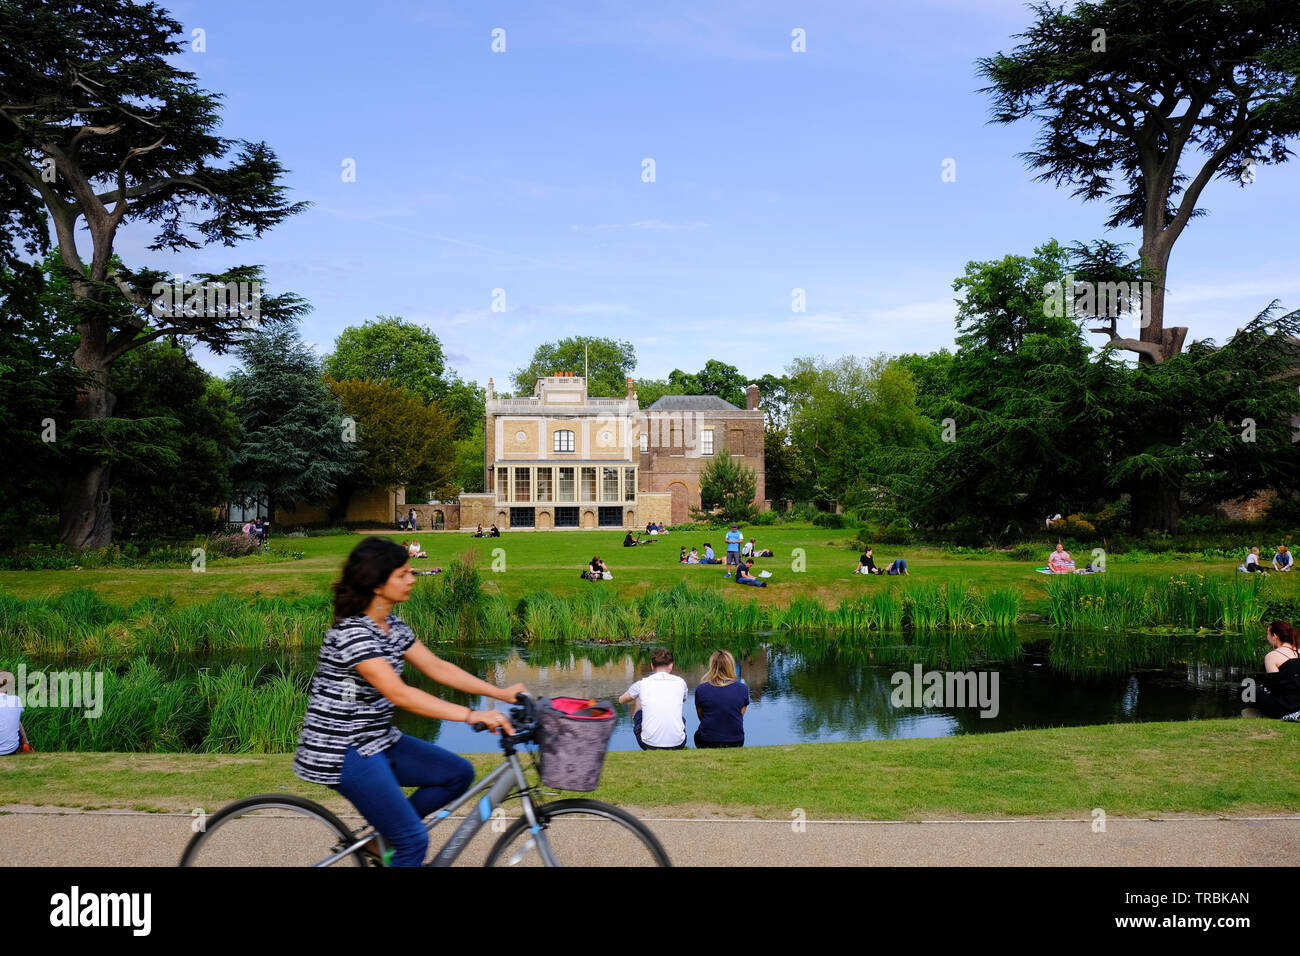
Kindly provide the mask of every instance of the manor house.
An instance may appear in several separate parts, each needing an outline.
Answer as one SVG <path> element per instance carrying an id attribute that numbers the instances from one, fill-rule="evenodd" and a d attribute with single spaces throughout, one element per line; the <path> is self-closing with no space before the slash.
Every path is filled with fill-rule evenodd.
<path id="1" fill-rule="evenodd" d="M 489 379 L 485 411 L 485 495 L 462 494 L 457 522 L 462 529 L 495 523 L 500 529 L 639 528 L 652 521 L 675 525 L 690 520 L 689 507 L 700 507 L 699 473 L 723 451 L 756 473 L 756 505 L 764 510 L 764 415 L 759 406 L 757 385 L 748 386 L 745 410 L 715 396 L 666 395 L 642 410 L 630 377 L 623 398 L 589 398 L 585 378 L 567 372 L 538 378 L 532 397 L 498 398 Z"/>

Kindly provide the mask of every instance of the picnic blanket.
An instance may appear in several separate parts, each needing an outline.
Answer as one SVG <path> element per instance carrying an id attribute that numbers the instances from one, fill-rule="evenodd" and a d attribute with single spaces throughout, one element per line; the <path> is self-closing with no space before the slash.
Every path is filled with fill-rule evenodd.
<path id="1" fill-rule="evenodd" d="M 1102 571 L 1089 566 L 1081 569 L 1075 569 L 1070 572 L 1059 572 L 1062 573 L 1086 574 L 1101 573 L 1105 573 Z M 1049 567 L 1036 568 L 1037 573 L 1052 575 L 1059 573 L 1054 571 Z"/>

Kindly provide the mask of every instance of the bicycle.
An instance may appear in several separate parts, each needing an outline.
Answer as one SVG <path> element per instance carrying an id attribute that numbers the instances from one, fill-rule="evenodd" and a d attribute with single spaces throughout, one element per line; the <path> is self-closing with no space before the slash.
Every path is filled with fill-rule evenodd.
<path id="1" fill-rule="evenodd" d="M 515 799 L 521 800 L 522 815 L 507 823 L 485 858 L 484 865 L 532 865 L 561 866 L 561 856 L 572 864 L 611 866 L 672 866 L 669 858 L 654 834 L 637 817 L 615 806 L 579 797 L 543 803 L 541 786 L 530 784 L 515 748 L 536 741 L 536 703 L 524 693 L 510 712 L 515 735 L 500 734 L 505 761 L 451 804 L 426 817 L 429 832 L 463 805 L 474 807 L 427 866 L 451 866 L 483 825 L 492 820 L 493 830 L 505 823 L 503 803 Z M 185 848 L 180 866 L 312 865 L 377 865 L 385 843 L 372 825 L 352 830 L 328 809 L 312 801 L 292 795 L 264 794 L 234 802 L 206 819 Z M 260 846 L 269 856 L 265 863 L 252 858 Z M 373 839 L 381 846 L 378 854 L 366 849 Z M 488 729 L 480 722 L 475 731 Z M 303 833 L 312 824 L 310 836 Z"/>

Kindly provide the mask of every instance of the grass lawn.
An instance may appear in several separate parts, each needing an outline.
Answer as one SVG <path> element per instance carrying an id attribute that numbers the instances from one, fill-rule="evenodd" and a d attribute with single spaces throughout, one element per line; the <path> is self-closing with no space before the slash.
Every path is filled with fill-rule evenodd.
<path id="1" fill-rule="evenodd" d="M 914 820 L 941 818 L 1087 817 L 1098 806 L 1110 815 L 1294 813 L 1300 802 L 1300 776 L 1294 772 L 1300 726 L 1257 720 L 1210 720 L 1172 723 L 1122 724 L 923 739 L 797 745 L 714 751 L 615 752 L 608 755 L 600 789 L 592 796 L 620 805 L 682 816 L 726 815 L 788 820 L 797 806 L 811 819 Z M 236 799 L 258 793 L 294 792 L 344 811 L 349 805 L 330 789 L 303 782 L 290 773 L 291 755 L 251 755 L 50 753 L 0 760 L 0 790 L 6 803 L 189 812 L 198 806 L 210 812 Z M 469 755 L 480 775 L 500 762 L 494 755 Z"/>
<path id="2" fill-rule="evenodd" d="M 476 539 L 463 532 L 419 532 L 416 536 L 430 558 L 413 562 L 417 569 L 446 565 L 454 556 L 473 551 L 488 590 L 497 590 L 512 601 L 539 589 L 566 596 L 582 588 L 600 587 L 630 598 L 686 580 L 701 586 L 723 589 L 740 599 L 787 605 L 797 597 L 812 597 L 828 605 L 879 588 L 905 588 L 916 582 L 961 581 L 982 588 L 1013 586 L 1023 590 L 1025 612 L 1045 613 L 1048 577 L 1032 570 L 1046 563 L 1047 547 L 1035 562 L 1012 561 L 1005 555 L 959 555 L 933 547 L 883 545 L 876 548 L 877 564 L 883 566 L 896 556 L 906 557 L 912 575 L 904 578 L 854 575 L 858 552 L 850 549 L 854 530 L 834 531 L 805 524 L 746 529 L 762 547 L 770 548 L 777 556 L 757 561 L 755 570 L 772 570 L 767 589 L 741 588 L 723 578 L 722 566 L 681 566 L 677 560 L 680 547 L 711 543 L 720 555 L 725 549 L 722 532 L 677 532 L 656 539 L 655 545 L 622 548 L 623 531 L 507 532 L 499 539 Z M 360 535 L 272 539 L 273 544 L 305 553 L 305 559 L 264 564 L 253 560 L 210 559 L 203 574 L 184 569 L 133 569 L 119 568 L 0 573 L 0 591 L 24 598 L 45 597 L 88 587 L 110 602 L 128 604 L 142 597 L 170 592 L 181 603 L 208 600 L 220 594 L 298 596 L 329 587 Z M 1234 575 L 1236 564 L 1230 560 L 1128 560 L 1118 554 L 1107 558 L 1108 573 Z M 597 584 L 579 580 L 579 570 L 597 553 L 612 569 L 614 580 Z M 1269 591 L 1282 596 L 1300 593 L 1300 573 L 1270 576 Z M 1074 554 L 1080 565 L 1091 559 L 1089 551 Z M 399 542 L 410 535 L 384 534 Z"/>

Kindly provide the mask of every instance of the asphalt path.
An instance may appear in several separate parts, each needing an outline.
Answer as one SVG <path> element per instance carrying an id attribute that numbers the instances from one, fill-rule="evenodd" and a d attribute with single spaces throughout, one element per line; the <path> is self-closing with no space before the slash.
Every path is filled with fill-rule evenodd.
<path id="1" fill-rule="evenodd" d="M 1149 819 L 879 822 L 711 818 L 685 819 L 650 810 L 637 813 L 661 841 L 674 865 L 695 866 L 1294 866 L 1300 862 L 1300 816 L 1238 817 L 1176 817 Z M 90 811 L 8 805 L 0 807 L 0 861 L 7 866 L 175 866 L 189 840 L 205 822 L 190 814 L 112 810 Z M 281 814 L 268 819 L 242 820 L 211 836 L 215 863 L 241 865 L 294 865 L 320 858 L 316 850 L 332 840 L 317 824 Z M 627 839 L 625 831 L 601 820 L 559 821 L 552 827 L 553 843 L 571 865 L 620 865 L 640 860 L 638 844 Z M 489 821 L 469 845 L 457 864 L 478 865 L 510 820 Z M 433 830 L 434 848 L 447 839 L 458 820 L 454 818 Z M 361 826 L 360 818 L 339 815 L 350 826 Z M 535 854 L 525 849 L 520 862 L 534 862 Z M 217 836 L 231 836 L 217 846 Z"/>

